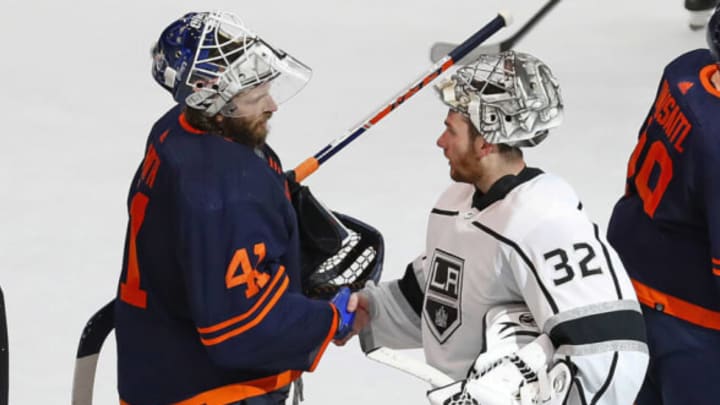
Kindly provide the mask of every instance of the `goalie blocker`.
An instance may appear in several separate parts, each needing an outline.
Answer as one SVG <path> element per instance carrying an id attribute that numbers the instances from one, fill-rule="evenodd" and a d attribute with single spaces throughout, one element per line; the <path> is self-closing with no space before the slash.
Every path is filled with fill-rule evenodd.
<path id="1" fill-rule="evenodd" d="M 292 200 L 297 214 L 300 232 L 302 268 L 301 272 L 303 292 L 310 297 L 329 299 L 342 287 L 346 286 L 355 291 L 361 289 L 369 279 L 378 282 L 381 276 L 384 253 L 384 243 L 381 233 L 371 226 L 351 216 L 331 211 L 315 198 L 308 187 L 290 181 Z"/>

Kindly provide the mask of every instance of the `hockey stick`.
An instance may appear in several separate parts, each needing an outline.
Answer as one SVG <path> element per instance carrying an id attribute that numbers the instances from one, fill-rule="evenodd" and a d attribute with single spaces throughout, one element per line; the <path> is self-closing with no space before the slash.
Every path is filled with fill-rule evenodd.
<path id="1" fill-rule="evenodd" d="M 295 168 L 292 173 L 296 181 L 300 182 L 316 171 L 318 167 L 386 116 L 452 66 L 484 41 L 502 28 L 511 24 L 511 17 L 508 13 L 500 12 L 497 16 L 469 38 L 446 53 L 444 57 L 440 59 L 420 78 L 407 88 L 392 97 L 391 101 L 379 110 L 374 112 L 347 134 L 337 138 L 314 155 L 304 161 Z"/>
<path id="2" fill-rule="evenodd" d="M 397 369 L 429 383 L 434 388 L 441 387 L 453 383 L 453 379 L 434 367 L 403 354 L 398 351 L 384 347 L 378 347 L 367 352 L 366 356 L 370 359 L 380 363 Z"/>
<path id="3" fill-rule="evenodd" d="M 78 348 L 73 379 L 72 396 L 72 405 L 92 405 L 93 389 L 98 359 L 103 343 L 107 337 L 114 328 L 114 300 L 111 301 L 94 314 L 86 324 L 82 333 Z"/>
<path id="4" fill-rule="evenodd" d="M 561 1 L 559 0 L 550 0 L 542 7 L 514 34 L 499 43 L 479 46 L 465 56 L 459 63 L 465 63 L 476 59 L 480 54 L 493 54 L 511 49 L 547 14 Z M 430 52 L 430 59 L 434 62 L 438 61 L 458 44 L 446 42 L 437 42 L 432 45 Z"/>
<path id="5" fill-rule="evenodd" d="M 6 314 L 4 299 L 4 295 L 0 287 L 0 405 L 7 405 L 9 400 L 9 355 L 8 336 Z"/>

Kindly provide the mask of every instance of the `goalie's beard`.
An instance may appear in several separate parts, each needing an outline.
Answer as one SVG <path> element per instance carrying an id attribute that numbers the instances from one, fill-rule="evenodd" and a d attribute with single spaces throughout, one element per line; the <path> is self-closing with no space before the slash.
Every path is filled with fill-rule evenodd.
<path id="1" fill-rule="evenodd" d="M 224 117 L 220 123 L 222 134 L 233 141 L 252 147 L 258 147 L 265 143 L 269 130 L 267 123 L 274 113 L 266 112 L 254 118 L 242 117 Z"/>

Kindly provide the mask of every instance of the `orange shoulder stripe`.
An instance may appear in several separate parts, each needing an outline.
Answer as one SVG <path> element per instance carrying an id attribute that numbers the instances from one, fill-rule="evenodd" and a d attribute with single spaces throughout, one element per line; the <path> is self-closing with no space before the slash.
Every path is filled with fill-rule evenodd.
<path id="1" fill-rule="evenodd" d="M 286 290 L 289 284 L 289 277 L 285 276 L 282 283 L 272 298 L 257 316 L 250 321 L 235 329 L 214 338 L 207 339 L 203 338 L 200 339 L 203 344 L 207 346 L 216 345 L 245 332 L 260 323 L 274 306 Z"/>
<path id="2" fill-rule="evenodd" d="M 284 274 L 285 269 L 284 266 L 280 266 L 276 274 L 263 294 L 251 309 L 240 315 L 214 325 L 209 326 L 207 327 L 197 328 L 197 331 L 202 334 L 212 333 L 230 326 L 247 318 L 255 312 L 263 303 L 278 282 Z"/>

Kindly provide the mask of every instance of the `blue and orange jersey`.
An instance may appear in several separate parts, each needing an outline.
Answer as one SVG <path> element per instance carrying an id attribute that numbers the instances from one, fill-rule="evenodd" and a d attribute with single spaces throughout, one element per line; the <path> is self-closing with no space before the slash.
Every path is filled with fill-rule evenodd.
<path id="1" fill-rule="evenodd" d="M 288 384 L 305 371 L 314 369 L 337 327 L 337 312 L 327 301 L 309 299 L 301 293 L 299 230 L 280 161 L 270 147 L 254 148 L 191 128 L 178 105 L 155 123 L 148 139 L 144 157 L 131 184 L 128 201 L 129 218 L 123 263 L 115 309 L 118 358 L 118 388 L 121 399 L 131 405 L 154 404 L 227 404 L 274 390 Z"/>
<path id="2" fill-rule="evenodd" d="M 707 49 L 698 49 L 682 55 L 666 66 L 658 88 L 655 100 L 639 132 L 638 142 L 629 160 L 625 195 L 615 205 L 608 231 L 608 238 L 620 255 L 632 279 L 641 302 L 669 314 L 705 327 L 720 329 L 720 174 L 720 91 L 714 88 L 710 78 L 719 69 Z"/>

